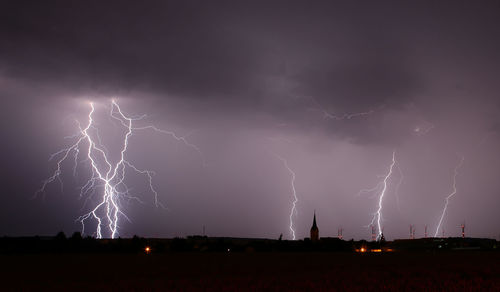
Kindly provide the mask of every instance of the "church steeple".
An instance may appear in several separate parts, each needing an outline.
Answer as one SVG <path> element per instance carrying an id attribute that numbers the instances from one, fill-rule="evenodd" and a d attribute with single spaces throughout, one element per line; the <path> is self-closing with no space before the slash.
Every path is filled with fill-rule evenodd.
<path id="1" fill-rule="evenodd" d="M 313 224 L 310 231 L 310 237 L 311 241 L 318 241 L 319 239 L 319 230 L 317 226 L 316 219 L 315 211 L 314 210 L 313 223 Z"/>

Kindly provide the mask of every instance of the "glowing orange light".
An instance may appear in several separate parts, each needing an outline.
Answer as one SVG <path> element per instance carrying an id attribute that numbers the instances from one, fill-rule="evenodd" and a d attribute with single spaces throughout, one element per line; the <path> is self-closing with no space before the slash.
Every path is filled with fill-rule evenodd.
<path id="1" fill-rule="evenodd" d="M 373 249 L 370 251 L 375 252 L 382 252 L 382 250 L 380 249 Z"/>
<path id="2" fill-rule="evenodd" d="M 149 254 L 151 250 L 149 246 L 145 247 L 145 252 Z"/>
<path id="3" fill-rule="evenodd" d="M 367 250 L 365 248 L 361 248 L 360 250 L 361 252 L 365 252 Z"/>

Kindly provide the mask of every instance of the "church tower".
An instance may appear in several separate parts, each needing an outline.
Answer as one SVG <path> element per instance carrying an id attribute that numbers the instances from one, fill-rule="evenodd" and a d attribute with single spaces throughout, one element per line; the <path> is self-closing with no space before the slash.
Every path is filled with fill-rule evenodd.
<path id="1" fill-rule="evenodd" d="M 315 213 L 314 211 L 313 224 L 310 231 L 310 238 L 312 242 L 315 242 L 319 240 L 319 230 L 316 223 L 316 218 Z"/>

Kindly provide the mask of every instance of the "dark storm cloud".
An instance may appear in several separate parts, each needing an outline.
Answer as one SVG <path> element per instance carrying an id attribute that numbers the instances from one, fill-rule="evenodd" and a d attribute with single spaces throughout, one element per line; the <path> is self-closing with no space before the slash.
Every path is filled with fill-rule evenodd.
<path id="1" fill-rule="evenodd" d="M 304 216 L 319 205 L 324 206 L 320 213 L 336 222 L 349 220 L 351 231 L 365 224 L 372 210 L 372 201 L 354 201 L 350 195 L 375 183 L 395 148 L 407 176 L 401 197 L 429 212 L 423 215 L 406 206 L 405 213 L 387 214 L 393 225 L 404 226 L 412 220 L 422 223 L 434 216 L 449 188 L 449 172 L 456 163 L 455 151 L 466 153 L 464 189 L 471 192 L 480 188 L 488 204 L 497 193 L 491 174 L 477 179 L 471 169 L 492 173 L 498 170 L 496 149 L 499 129 L 500 24 L 498 18 L 499 2 L 466 3 L 425 1 L 354 2 L 266 1 L 262 2 L 206 1 L 60 1 L 3 1 L 0 7 L 0 92 L 6 111 L 1 129 L 4 136 L 1 153 L 16 153 L 6 156 L 10 194 L 31 193 L 51 169 L 44 158 L 66 142 L 60 138 L 75 130 L 70 124 L 59 124 L 70 117 L 85 118 L 88 108 L 79 101 L 83 99 L 101 99 L 103 105 L 110 96 L 119 97 L 127 112 L 135 114 L 148 113 L 154 123 L 161 127 L 191 134 L 188 139 L 199 146 L 213 167 L 210 174 L 199 174 L 197 156 L 187 150 L 177 157 L 169 152 L 173 145 L 144 135 L 148 151 L 131 150 L 130 155 L 151 165 L 168 184 L 161 187 L 173 211 L 167 215 L 155 215 L 161 226 L 150 225 L 146 215 L 134 230 L 160 236 L 191 232 L 209 220 L 219 233 L 276 236 L 288 222 L 289 177 L 280 163 L 267 154 L 271 150 L 290 158 L 290 164 L 297 172 L 297 183 Z M 76 203 L 68 195 L 62 202 L 54 199 L 69 214 L 58 216 L 51 214 L 41 230 L 49 230 L 66 222 Z M 44 214 L 40 202 L 34 201 L 23 211 L 35 219 Z M 28 167 L 32 180 L 21 189 L 16 188 Z M 341 116 L 348 114 L 370 113 L 339 120 L 328 118 L 326 114 Z M 24 199 L 15 196 L 3 206 L 23 205 Z M 309 218 L 297 223 L 302 230 L 308 230 Z M 174 229 L 169 220 L 187 220 Z M 467 214 L 466 204 L 458 203 L 461 214 Z M 244 230 L 226 223 L 235 219 Z M 7 207 L 9 217 L 22 218 Z M 257 224 L 254 217 L 257 212 L 263 212 Z M 59 228 L 73 228 L 72 221 Z M 213 218 L 213 212 L 227 215 Z M 191 218 L 182 217 L 182 212 L 188 212 Z M 33 230 L 26 225 L 18 230 Z"/>
<path id="2" fill-rule="evenodd" d="M 281 118 L 282 122 L 309 129 L 310 122 L 304 112 L 316 105 L 309 97 L 320 103 L 324 110 L 338 114 L 369 111 L 379 108 L 401 108 L 418 101 L 418 96 L 427 94 L 430 79 L 419 66 L 423 59 L 432 62 L 448 58 L 438 50 L 426 51 L 429 42 L 438 42 L 440 47 L 450 45 L 446 38 L 461 45 L 450 53 L 459 55 L 470 51 L 469 37 L 473 36 L 481 42 L 489 42 L 488 37 L 476 35 L 478 25 L 476 21 L 487 8 L 481 9 L 473 19 L 464 19 L 464 12 L 455 6 L 427 5 L 413 3 L 407 7 L 400 4 L 321 3 L 317 4 L 283 2 L 251 4 L 152 1 L 145 5 L 120 1 L 85 3 L 78 1 L 20 2 L 5 2 L 1 17 L 5 24 L 0 28 L 4 45 L 0 50 L 2 72 L 11 77 L 51 83 L 59 87 L 112 94 L 136 89 L 156 93 L 164 98 L 175 96 L 208 106 L 205 111 L 219 114 L 227 109 L 237 113 L 264 112 Z M 356 124 L 351 123 L 347 132 L 338 127 L 330 127 L 330 131 L 361 141 L 385 140 L 384 136 L 367 131 L 366 123 L 354 128 Z M 439 19 L 440 13 L 448 14 L 447 22 Z M 385 131 L 393 138 L 398 134 Z M 489 35 L 490 29 L 482 33 Z"/>
<path id="3" fill-rule="evenodd" d="M 407 100 L 419 82 L 419 77 L 412 69 L 398 35 L 392 36 L 384 30 L 390 27 L 387 21 L 375 29 L 371 25 L 383 19 L 370 6 L 361 11 L 357 5 L 325 5 L 287 4 L 235 5 L 206 3 L 154 2 L 144 5 L 117 2 L 95 3 L 91 5 L 77 1 L 53 1 L 48 3 L 30 2 L 26 3 L 10 2 L 4 5 L 2 18 L 6 24 L 1 27 L 4 41 L 1 52 L 3 67 L 9 76 L 52 82 L 73 87 L 112 89 L 117 88 L 149 88 L 155 91 L 214 102 L 221 101 L 217 106 L 228 104 L 238 107 L 266 107 L 272 97 L 302 95 L 313 96 L 343 110 L 355 110 L 381 104 L 392 99 Z M 277 78 L 284 83 L 283 88 L 270 88 Z"/>
<path id="4" fill-rule="evenodd" d="M 202 7 L 192 4 L 154 2 L 149 5 L 123 4 L 119 2 L 90 5 L 88 3 L 62 1 L 49 4 L 36 2 L 25 4 L 7 5 L 3 12 L 8 25 L 2 26 L 6 44 L 1 51 L 9 75 L 74 84 L 92 87 L 125 87 L 150 86 L 173 93 L 186 95 L 195 94 L 206 96 L 234 93 L 235 89 L 248 87 L 248 82 L 252 81 L 248 72 L 255 71 L 255 62 L 252 58 L 252 45 L 236 35 L 226 32 L 223 26 L 217 26 L 217 17 Z"/>

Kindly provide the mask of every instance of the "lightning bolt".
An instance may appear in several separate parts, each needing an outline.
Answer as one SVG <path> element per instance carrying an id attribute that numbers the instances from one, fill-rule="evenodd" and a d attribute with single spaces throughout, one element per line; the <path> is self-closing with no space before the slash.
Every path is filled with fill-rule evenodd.
<path id="1" fill-rule="evenodd" d="M 374 226 L 376 222 L 376 224 L 378 233 L 377 240 L 381 238 L 383 231 L 381 224 L 383 204 L 383 200 L 388 188 L 388 182 L 393 173 L 393 169 L 396 164 L 396 156 L 395 158 L 396 153 L 394 150 L 392 156 L 392 161 L 389 167 L 387 174 L 385 174 L 383 180 L 377 184 L 374 188 L 360 191 L 362 192 L 359 193 L 363 193 L 376 191 L 379 193 L 378 202 L 378 206 L 377 211 L 373 215 L 372 221 L 369 226 Z"/>
<path id="2" fill-rule="evenodd" d="M 414 127 L 413 132 L 416 135 L 421 136 L 425 135 L 433 129 L 435 128 L 435 125 L 427 121 L 423 121 L 421 124 Z"/>
<path id="3" fill-rule="evenodd" d="M 311 96 L 310 97 L 310 98 L 315 105 L 317 107 L 313 108 L 309 108 L 309 110 L 314 111 L 318 111 L 322 113 L 324 119 L 331 119 L 339 121 L 340 120 L 350 119 L 354 118 L 368 115 L 372 114 L 376 111 L 372 109 L 371 109 L 367 111 L 363 112 L 345 113 L 341 115 L 337 115 L 330 112 L 324 109 L 324 108 L 316 99 Z"/>
<path id="4" fill-rule="evenodd" d="M 118 234 L 120 216 L 131 221 L 122 210 L 120 202 L 124 199 L 132 199 L 142 202 L 139 198 L 130 195 L 129 189 L 125 182 L 126 169 L 131 170 L 146 177 L 156 206 L 165 208 L 159 200 L 159 195 L 153 185 L 153 171 L 139 169 L 126 159 L 129 141 L 135 131 L 151 129 L 156 132 L 168 135 L 194 149 L 203 158 L 200 149 L 187 141 L 185 137 L 179 136 L 172 132 L 159 129 L 153 126 L 134 127 L 134 123 L 145 118 L 147 116 L 129 117 L 124 114 L 116 101 L 112 99 L 109 115 L 110 119 L 118 121 L 120 125 L 124 127 L 126 132 L 119 150 L 119 159 L 116 163 L 109 159 L 108 149 L 102 144 L 98 129 L 93 117 L 95 110 L 94 103 L 90 103 L 90 109 L 86 126 L 84 127 L 77 121 L 79 132 L 66 138 L 76 139 L 75 143 L 51 155 L 50 160 L 60 157 L 57 161 L 55 170 L 51 176 L 42 182 L 42 186 L 35 194 L 45 193 L 46 187 L 57 179 L 63 189 L 63 183 L 60 176 L 62 172 L 62 164 L 73 154 L 74 164 L 73 172 L 75 176 L 79 153 L 85 153 L 85 162 L 88 162 L 91 168 L 91 176 L 80 189 L 80 197 L 88 196 L 85 203 L 96 193 L 97 189 L 102 189 L 102 196 L 99 203 L 87 213 L 77 218 L 82 225 L 82 233 L 85 233 L 85 222 L 92 219 L 97 220 L 97 226 L 94 235 L 98 238 L 103 238 L 103 233 L 109 234 L 111 238 L 116 238 Z"/>
<path id="5" fill-rule="evenodd" d="M 448 206 L 450 199 L 457 193 L 456 180 L 458 173 L 459 168 L 461 167 L 464 161 L 464 157 L 459 155 L 460 159 L 459 162 L 454 169 L 452 191 L 445 199 L 445 204 L 437 227 L 435 233 L 434 237 L 437 237 L 440 228 Z"/>
<path id="6" fill-rule="evenodd" d="M 292 236 L 292 240 L 296 240 L 296 238 L 293 220 L 293 216 L 297 214 L 296 204 L 298 203 L 298 199 L 295 186 L 295 182 L 296 176 L 294 171 L 290 168 L 286 159 L 278 155 L 274 154 L 274 156 L 280 160 L 289 173 L 291 177 L 291 187 L 293 196 L 292 207 L 290 211 L 289 219 L 290 221 L 289 229 Z"/>

